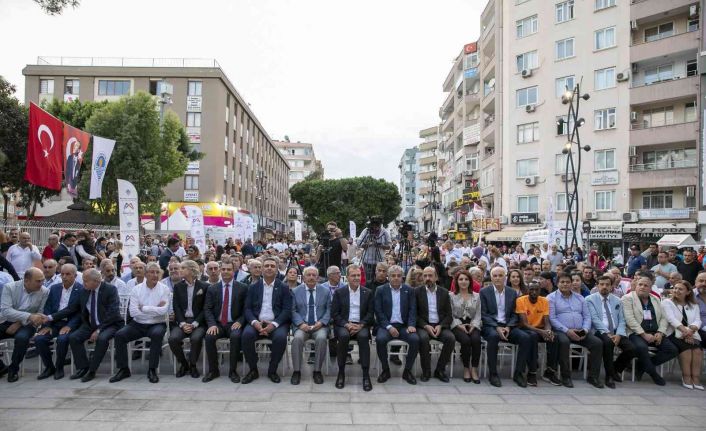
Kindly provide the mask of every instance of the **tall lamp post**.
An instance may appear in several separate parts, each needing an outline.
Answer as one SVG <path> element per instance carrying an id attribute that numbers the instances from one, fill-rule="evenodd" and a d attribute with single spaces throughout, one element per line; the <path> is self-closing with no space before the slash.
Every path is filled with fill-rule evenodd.
<path id="1" fill-rule="evenodd" d="M 567 119 L 560 118 L 557 122 L 558 135 L 564 134 L 565 125 L 566 127 L 567 141 L 562 151 L 566 156 L 565 175 L 565 186 L 567 214 L 564 243 L 568 250 L 578 245 L 576 232 L 580 232 L 579 221 L 580 217 L 578 195 L 578 191 L 581 168 L 582 152 L 592 150 L 589 145 L 581 146 L 579 128 L 585 124 L 585 120 L 579 117 L 580 100 L 588 101 L 590 97 L 587 93 L 581 95 L 579 83 L 574 88 L 566 91 L 562 98 L 562 104 L 569 104 Z M 573 145 L 577 146 L 576 159 L 574 158 Z M 569 232 L 573 233 L 569 243 Z"/>
<path id="2" fill-rule="evenodd" d="M 260 240 L 264 239 L 264 228 L 263 224 L 264 204 L 267 199 L 265 195 L 265 187 L 267 176 L 263 170 L 259 169 L 256 174 L 256 180 L 257 192 L 256 199 L 258 215 L 258 232 L 260 236 Z"/>
<path id="3" fill-rule="evenodd" d="M 431 210 L 432 214 L 431 227 L 430 232 L 435 232 L 436 217 L 437 207 L 437 185 L 438 181 L 436 176 L 431 178 Z"/>

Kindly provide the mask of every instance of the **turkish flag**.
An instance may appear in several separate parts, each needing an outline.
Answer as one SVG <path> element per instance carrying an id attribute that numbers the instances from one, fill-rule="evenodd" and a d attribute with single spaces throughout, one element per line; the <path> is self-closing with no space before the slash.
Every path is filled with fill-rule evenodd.
<path id="1" fill-rule="evenodd" d="M 84 159 L 84 155 L 87 150 L 91 138 L 90 134 L 66 124 L 63 132 L 63 166 L 65 179 L 65 183 L 68 193 L 75 198 L 78 194 L 77 186 L 80 172 Z"/>
<path id="2" fill-rule="evenodd" d="M 33 103 L 31 103 L 29 117 L 29 132 L 27 150 L 26 170 L 24 179 L 31 183 L 44 188 L 61 191 L 63 167 L 62 147 L 64 123 L 49 114 Z"/>

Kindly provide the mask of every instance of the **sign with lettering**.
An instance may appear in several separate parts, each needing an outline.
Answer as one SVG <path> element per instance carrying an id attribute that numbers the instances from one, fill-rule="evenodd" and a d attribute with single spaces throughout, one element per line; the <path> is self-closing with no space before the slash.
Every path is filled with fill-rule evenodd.
<path id="1" fill-rule="evenodd" d="M 511 224 L 539 224 L 539 217 L 538 213 L 511 213 Z"/>

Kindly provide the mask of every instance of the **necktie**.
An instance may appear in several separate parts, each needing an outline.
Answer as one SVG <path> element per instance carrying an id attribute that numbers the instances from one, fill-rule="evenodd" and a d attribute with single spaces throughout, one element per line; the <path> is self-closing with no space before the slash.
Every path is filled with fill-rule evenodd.
<path id="1" fill-rule="evenodd" d="M 228 308 L 230 300 L 229 295 L 229 284 L 225 284 L 224 287 L 225 290 L 224 295 L 221 313 L 220 321 L 223 326 L 225 326 L 228 322 Z"/>
<path id="2" fill-rule="evenodd" d="M 609 330 L 609 331 L 612 335 L 614 332 L 614 324 L 611 312 L 609 307 L 607 298 L 604 298 L 603 301 L 604 311 L 606 314 L 608 322 Z"/>
<path id="3" fill-rule="evenodd" d="M 314 290 L 312 289 L 308 289 L 309 293 L 308 309 L 307 324 L 311 326 L 313 326 L 314 325 L 316 321 L 315 316 L 315 302 L 313 294 Z"/>
<path id="4" fill-rule="evenodd" d="M 91 322 L 90 322 L 93 328 L 97 327 L 96 322 L 97 321 L 96 314 L 96 296 L 95 291 L 91 291 L 90 306 L 90 316 Z"/>

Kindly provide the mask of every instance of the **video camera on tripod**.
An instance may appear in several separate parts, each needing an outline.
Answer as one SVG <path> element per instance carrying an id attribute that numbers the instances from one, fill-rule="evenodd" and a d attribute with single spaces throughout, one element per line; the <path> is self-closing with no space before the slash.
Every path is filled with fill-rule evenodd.
<path id="1" fill-rule="evenodd" d="M 404 220 L 396 220 L 395 222 L 396 226 L 401 238 L 407 238 L 409 233 L 414 233 L 415 231 L 415 226 L 411 222 Z"/>

